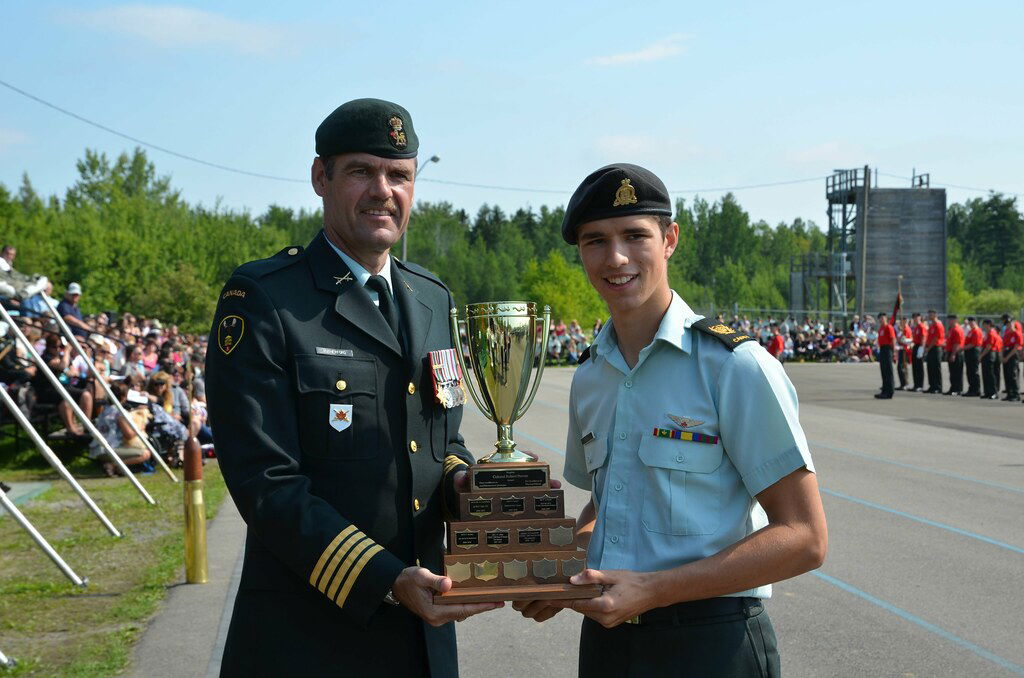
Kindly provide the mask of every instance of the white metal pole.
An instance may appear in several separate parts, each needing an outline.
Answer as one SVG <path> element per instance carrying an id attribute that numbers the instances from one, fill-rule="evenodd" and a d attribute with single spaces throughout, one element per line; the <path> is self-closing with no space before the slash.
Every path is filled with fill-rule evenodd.
<path id="1" fill-rule="evenodd" d="M 156 502 L 128 468 L 88 417 L 81 409 L 79 405 L 45 363 L 32 344 L 13 321 L 7 310 L 0 305 L 0 316 L 9 324 L 17 339 L 21 341 L 41 372 L 50 382 L 60 396 L 72 409 L 75 414 L 97 442 L 107 453 L 122 472 L 151 505 L 155 506 Z"/>
<path id="2" fill-rule="evenodd" d="M 91 359 L 86 353 L 66 322 L 58 313 L 49 298 L 45 295 L 40 295 L 68 340 L 82 357 L 92 375 L 102 387 L 111 403 L 119 412 L 143 443 L 166 473 L 175 483 L 180 482 L 163 459 L 152 446 L 145 434 L 128 414 L 122 405 L 114 396 L 109 386 L 97 373 Z"/>
<path id="3" fill-rule="evenodd" d="M 89 580 L 80 578 L 50 545 L 19 510 L 5 492 L 0 491 L 0 504 L 30 535 L 35 542 L 68 578 L 75 584 L 79 586 L 86 586 Z"/>
<path id="4" fill-rule="evenodd" d="M 87 506 L 96 516 L 108 531 L 115 537 L 121 537 L 121 534 L 66 468 L 31 424 L 8 393 L 4 385 L 0 385 L 0 398 L 17 421 L 33 440 L 42 455 L 46 460 L 72 487 Z"/>

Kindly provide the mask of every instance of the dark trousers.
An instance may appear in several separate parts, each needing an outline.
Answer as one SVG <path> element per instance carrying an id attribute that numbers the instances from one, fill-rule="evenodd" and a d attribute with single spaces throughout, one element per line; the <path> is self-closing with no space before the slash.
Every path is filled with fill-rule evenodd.
<path id="1" fill-rule="evenodd" d="M 918 357 L 917 352 L 919 347 L 916 345 L 912 347 L 912 363 L 913 385 L 914 389 L 924 389 L 924 364 L 923 357 Z"/>
<path id="2" fill-rule="evenodd" d="M 882 385 L 881 392 L 884 395 L 892 395 L 894 390 L 893 379 L 893 347 L 889 345 L 883 345 L 879 347 L 879 354 L 878 358 L 881 372 Z"/>
<path id="3" fill-rule="evenodd" d="M 998 394 L 999 359 L 995 353 L 989 352 L 981 362 L 981 367 L 983 386 L 983 395 L 987 398 Z"/>
<path id="4" fill-rule="evenodd" d="M 902 347 L 897 348 L 897 362 L 896 371 L 899 381 L 899 388 L 902 389 L 906 388 L 907 384 L 906 353 L 905 349 Z"/>
<path id="5" fill-rule="evenodd" d="M 942 392 L 942 380 L 940 350 L 937 346 L 927 349 L 926 355 L 928 375 L 928 384 L 930 392 Z"/>
<path id="6" fill-rule="evenodd" d="M 1003 365 L 1003 374 L 1005 382 L 1005 388 L 1008 398 L 1013 399 L 1019 399 L 1020 395 L 1018 380 L 1018 357 L 1014 353 Z"/>
<path id="7" fill-rule="evenodd" d="M 980 395 L 979 364 L 979 356 L 980 350 L 977 346 L 965 349 L 964 354 L 968 387 L 968 395 Z"/>
<path id="8" fill-rule="evenodd" d="M 963 392 L 963 379 L 964 357 L 962 352 L 958 352 L 954 359 L 947 361 L 949 371 L 950 385 L 950 392 L 959 393 Z"/>
<path id="9" fill-rule="evenodd" d="M 717 678 L 740 677 L 774 678 L 780 676 L 780 663 L 774 630 L 760 600 L 753 598 L 717 598 L 659 608 L 641 616 L 641 624 L 624 623 L 608 630 L 589 618 L 583 619 L 579 656 L 579 678 L 667 678 L 680 676 Z"/>

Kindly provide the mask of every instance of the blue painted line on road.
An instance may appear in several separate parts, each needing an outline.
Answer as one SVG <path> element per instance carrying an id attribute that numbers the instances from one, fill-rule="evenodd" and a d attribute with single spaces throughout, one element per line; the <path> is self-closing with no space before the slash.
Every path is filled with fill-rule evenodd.
<path id="1" fill-rule="evenodd" d="M 816 441 L 809 441 L 813 447 L 821 447 L 833 451 L 913 470 L 925 472 L 960 480 L 984 485 L 1017 493 L 1024 494 L 1024 488 L 1017 487 L 996 482 L 927 467 L 915 465 L 857 451 L 839 447 Z"/>
<path id="2" fill-rule="evenodd" d="M 902 511 L 869 501 L 824 488 L 820 488 L 822 493 L 849 501 L 928 525 L 942 529 L 996 546 L 1020 554 L 1024 554 L 1024 549 L 969 531 Z"/>
<path id="3" fill-rule="evenodd" d="M 1024 667 L 1021 666 L 952 633 L 888 602 L 880 599 L 845 582 L 836 578 L 817 571 L 810 573 L 828 583 L 879 607 L 934 634 L 954 644 L 1002 667 L 1018 675 L 1024 676 Z"/>

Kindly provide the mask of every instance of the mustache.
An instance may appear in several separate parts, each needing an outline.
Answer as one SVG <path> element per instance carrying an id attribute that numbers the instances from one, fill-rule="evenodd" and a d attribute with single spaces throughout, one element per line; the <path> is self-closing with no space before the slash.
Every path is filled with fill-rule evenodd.
<path id="1" fill-rule="evenodd" d="M 386 210 L 397 215 L 400 211 L 396 202 L 392 199 L 381 202 L 369 202 L 363 203 L 358 206 L 360 211 L 369 209 L 378 210 Z"/>

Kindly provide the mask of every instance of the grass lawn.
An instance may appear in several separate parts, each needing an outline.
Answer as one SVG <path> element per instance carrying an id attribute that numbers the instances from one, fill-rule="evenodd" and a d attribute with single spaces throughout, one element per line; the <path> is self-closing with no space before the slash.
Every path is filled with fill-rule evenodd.
<path id="1" fill-rule="evenodd" d="M 151 507 L 126 478 L 105 479 L 94 464 L 81 454 L 69 462 L 69 469 L 124 537 L 113 538 L 74 492 L 27 442 L 19 454 L 8 437 L 0 441 L 0 481 L 49 481 L 52 487 L 19 508 L 79 576 L 90 580 L 86 588 L 75 587 L 9 515 L 0 519 L 0 650 L 19 661 L 15 670 L 0 670 L 1 676 L 109 676 L 126 669 L 134 642 L 167 593 L 167 586 L 180 579 L 183 568 L 183 524 L 182 483 L 174 484 L 161 470 L 138 478 L 158 504 Z M 216 462 L 204 466 L 207 518 L 212 518 L 226 491 Z"/>

